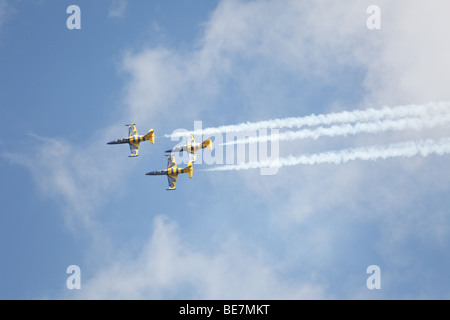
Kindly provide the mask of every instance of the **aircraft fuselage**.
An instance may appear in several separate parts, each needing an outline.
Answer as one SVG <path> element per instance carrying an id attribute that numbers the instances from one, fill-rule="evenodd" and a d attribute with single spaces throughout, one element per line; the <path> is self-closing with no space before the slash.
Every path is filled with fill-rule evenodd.
<path id="1" fill-rule="evenodd" d="M 147 175 L 175 175 L 188 172 L 187 171 L 186 168 L 170 168 L 166 170 L 160 170 L 152 171 L 145 174 Z"/>
<path id="2" fill-rule="evenodd" d="M 152 171 L 145 174 L 147 175 L 168 175 L 168 170 L 155 170 L 157 171 Z"/>
<path id="3" fill-rule="evenodd" d="M 164 151 L 168 153 L 171 152 L 180 152 L 187 151 L 193 153 L 194 153 L 198 150 L 203 148 L 202 145 L 202 143 L 198 143 L 194 144 L 189 144 L 185 146 L 181 146 L 171 149 Z"/>
<path id="4" fill-rule="evenodd" d="M 114 140 L 114 141 L 107 142 L 107 144 L 122 144 L 129 143 L 127 144 L 134 143 L 138 143 L 144 141 L 145 141 L 144 135 L 139 135 L 141 136 L 134 136 L 126 138 Z"/>

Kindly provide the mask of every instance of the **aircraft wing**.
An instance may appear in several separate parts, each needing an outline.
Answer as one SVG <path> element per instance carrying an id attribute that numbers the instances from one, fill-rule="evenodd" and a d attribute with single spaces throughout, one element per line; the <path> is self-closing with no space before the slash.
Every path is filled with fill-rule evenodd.
<path id="1" fill-rule="evenodd" d="M 177 169 L 177 165 L 175 159 L 176 158 L 172 155 L 167 155 L 168 159 L 167 168 L 169 169 L 174 168 L 172 169 Z"/>
<path id="2" fill-rule="evenodd" d="M 168 179 L 168 183 L 169 187 L 167 190 L 175 190 L 176 187 L 176 183 L 178 174 L 177 173 L 169 173 L 167 175 Z M 167 158 L 168 156 L 167 170 L 170 171 L 170 169 L 175 169 L 175 172 L 176 172 L 177 166 L 175 159 L 176 158 L 172 155 L 168 155 Z"/>
<path id="3" fill-rule="evenodd" d="M 134 157 L 138 156 L 139 144 L 140 143 L 129 142 L 130 149 L 130 153 L 131 153 L 130 157 Z"/>
<path id="4" fill-rule="evenodd" d="M 184 146 L 177 146 L 179 147 L 175 147 L 171 149 L 169 149 L 164 152 L 169 153 L 181 152 L 185 150 L 187 148 Z"/>
<path id="5" fill-rule="evenodd" d="M 177 174 L 169 174 L 167 175 L 168 179 L 168 183 L 169 187 L 167 190 L 175 190 L 176 186 L 177 176 Z"/>
<path id="6" fill-rule="evenodd" d="M 138 134 L 136 128 L 135 124 L 130 124 L 128 125 L 129 129 L 129 133 L 128 136 L 130 137 Z"/>

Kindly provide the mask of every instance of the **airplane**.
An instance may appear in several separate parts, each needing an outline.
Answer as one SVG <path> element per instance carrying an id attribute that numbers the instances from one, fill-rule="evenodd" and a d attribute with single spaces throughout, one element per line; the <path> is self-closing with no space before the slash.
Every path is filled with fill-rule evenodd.
<path id="1" fill-rule="evenodd" d="M 188 173 L 189 178 L 192 178 L 193 174 L 193 170 L 192 161 L 189 161 L 188 165 L 184 168 L 177 168 L 177 163 L 176 165 L 175 157 L 172 155 L 167 155 L 168 159 L 167 169 L 166 170 L 162 170 L 152 171 L 145 174 L 148 175 L 167 175 L 168 179 L 169 188 L 165 190 L 175 190 L 178 174 L 184 173 Z"/>
<path id="2" fill-rule="evenodd" d="M 166 153 L 181 152 L 185 151 L 189 152 L 189 157 L 191 161 L 195 162 L 196 160 L 197 152 L 199 149 L 203 149 L 207 147 L 210 150 L 212 150 L 212 142 L 211 137 L 207 138 L 207 139 L 200 143 L 195 143 L 195 141 L 193 136 L 191 133 L 190 138 L 190 143 L 189 143 L 185 146 L 179 146 L 165 151 Z"/>
<path id="3" fill-rule="evenodd" d="M 111 141 L 106 144 L 123 144 L 128 143 L 130 147 L 130 149 L 131 155 L 128 157 L 134 157 L 138 156 L 139 147 L 139 143 L 143 141 L 149 140 L 153 145 L 154 143 L 154 130 L 150 129 L 148 133 L 145 135 L 138 135 L 135 124 L 129 124 L 125 125 L 128 126 L 129 130 L 128 138 L 119 139 L 112 141 Z"/>

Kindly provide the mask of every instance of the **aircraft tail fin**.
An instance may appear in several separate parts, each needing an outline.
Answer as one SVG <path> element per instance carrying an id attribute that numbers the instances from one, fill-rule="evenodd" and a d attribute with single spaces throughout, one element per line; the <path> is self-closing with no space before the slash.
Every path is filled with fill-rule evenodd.
<path id="1" fill-rule="evenodd" d="M 144 136 L 145 140 L 148 140 L 152 143 L 150 144 L 154 144 L 155 135 L 154 134 L 154 130 L 152 129 L 150 129 L 148 133 Z"/>
<path id="2" fill-rule="evenodd" d="M 210 136 L 209 138 L 208 138 L 202 142 L 202 148 L 208 147 L 207 148 L 210 150 L 212 150 L 212 141 Z"/>
<path id="3" fill-rule="evenodd" d="M 192 178 L 193 176 L 193 168 L 192 161 L 190 161 L 187 166 L 186 169 L 187 173 L 189 178 Z"/>

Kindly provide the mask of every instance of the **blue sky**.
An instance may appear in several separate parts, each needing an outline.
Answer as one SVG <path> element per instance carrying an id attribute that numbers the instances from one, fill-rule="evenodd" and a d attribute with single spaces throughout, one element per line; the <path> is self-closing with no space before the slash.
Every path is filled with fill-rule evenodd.
<path id="1" fill-rule="evenodd" d="M 193 130 L 194 121 L 202 121 L 203 128 L 288 117 L 433 102 L 450 100 L 447 85 L 450 79 L 449 45 L 445 40 L 449 24 L 445 14 L 449 4 L 443 0 L 425 4 L 419 1 L 343 1 L 332 4 L 326 1 L 108 1 L 22 1 L 0 0 L 0 105 L 2 109 L 0 147 L 2 208 L 0 234 L 2 258 L 0 265 L 0 299 L 106 299 L 110 298 L 167 299 L 448 299 L 450 295 L 447 273 L 449 266 L 450 184 L 449 155 L 416 156 L 332 164 L 302 165 L 280 168 L 276 175 L 261 175 L 259 169 L 206 172 L 212 165 L 196 163 L 193 178 L 179 176 L 176 191 L 166 192 L 167 178 L 144 176 L 149 171 L 165 168 L 164 150 L 180 142 L 164 136 L 178 129 Z M 441 125 L 426 129 L 280 142 L 280 157 L 422 139 L 449 138 L 449 126 Z M 139 158 L 129 158 L 127 145 L 109 146 L 105 142 L 127 136 L 126 123 L 135 123 L 141 135 L 152 127 L 156 134 L 155 144 L 141 143 Z M 73 3 L 81 8 L 81 30 L 66 29 L 66 8 Z M 66 285 L 68 265 L 81 266 L 81 290 L 69 290 Z M 374 4 L 381 8 L 381 30 L 367 29 L 367 6 Z M 381 271 L 381 290 L 368 290 L 366 268 L 377 264 Z"/>

